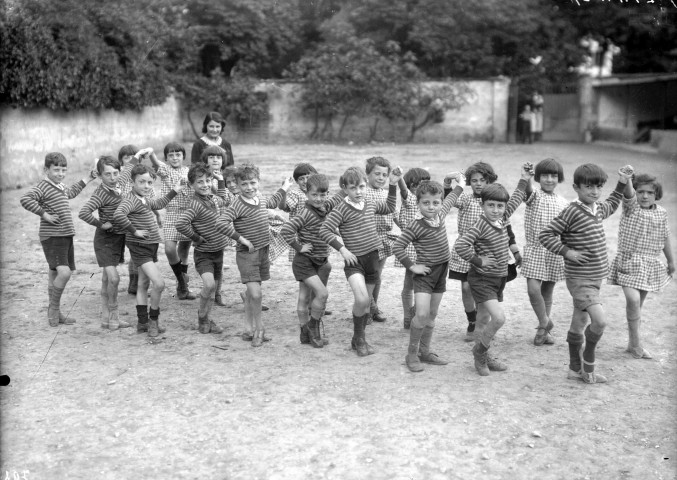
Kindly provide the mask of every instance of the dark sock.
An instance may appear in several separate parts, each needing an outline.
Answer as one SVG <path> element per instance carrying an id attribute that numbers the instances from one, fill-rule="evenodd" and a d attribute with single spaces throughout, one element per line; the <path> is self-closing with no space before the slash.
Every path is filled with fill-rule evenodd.
<path id="1" fill-rule="evenodd" d="M 148 323 L 148 309 L 147 305 L 138 305 L 136 306 L 138 322 L 142 324 L 144 324 Z"/>
<path id="2" fill-rule="evenodd" d="M 586 362 L 594 365 L 590 365 L 584 364 L 584 371 L 589 372 L 594 372 L 595 352 L 596 346 L 598 342 L 602 337 L 602 333 L 594 333 L 591 329 L 589 324 L 585 331 L 585 335 L 586 343 L 583 353 L 583 358 Z"/>
<path id="3" fill-rule="evenodd" d="M 182 273 L 187 274 L 188 272 L 188 265 L 186 264 L 181 264 L 181 269 Z"/>
<path id="4" fill-rule="evenodd" d="M 581 370 L 580 349 L 581 346 L 584 342 L 584 336 L 581 334 L 574 333 L 570 331 L 567 334 L 567 341 L 569 345 L 570 362 L 569 366 L 572 371 L 578 372 Z"/>
<path id="5" fill-rule="evenodd" d="M 177 279 L 179 289 L 185 290 L 185 282 L 183 277 L 183 273 L 182 266 L 180 262 L 178 262 L 174 264 L 170 264 L 170 266 Z"/>
<path id="6" fill-rule="evenodd" d="M 465 311 L 467 318 L 468 322 L 468 326 L 467 331 L 470 332 L 474 332 L 477 311 L 475 310 L 474 310 L 470 312 Z"/>
<path id="7" fill-rule="evenodd" d="M 151 320 L 153 320 L 157 321 L 159 317 L 160 313 L 160 309 L 153 309 L 152 306 L 149 310 L 149 316 Z"/>
<path id="8" fill-rule="evenodd" d="M 484 353 L 488 351 L 489 347 L 484 345 L 485 344 L 480 341 L 479 340 L 476 344 L 478 349 L 478 353 Z"/>

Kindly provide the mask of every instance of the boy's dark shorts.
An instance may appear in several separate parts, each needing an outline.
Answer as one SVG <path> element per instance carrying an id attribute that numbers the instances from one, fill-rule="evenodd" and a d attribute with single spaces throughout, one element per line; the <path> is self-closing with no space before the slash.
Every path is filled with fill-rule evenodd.
<path id="1" fill-rule="evenodd" d="M 73 236 L 60 236 L 55 237 L 48 237 L 43 240 L 41 238 L 41 244 L 50 270 L 56 270 L 57 266 L 68 266 L 71 271 L 75 270 Z"/>
<path id="2" fill-rule="evenodd" d="M 98 228 L 97 227 L 94 238 L 94 249 L 97 262 L 99 267 L 105 267 L 116 266 L 124 262 L 125 234 L 117 234 Z"/>
<path id="3" fill-rule="evenodd" d="M 244 251 L 236 251 L 236 261 L 241 277 L 241 282 L 244 284 L 252 282 L 262 282 L 270 279 L 270 274 L 269 247 L 266 246 L 251 253 Z"/>
<path id="4" fill-rule="evenodd" d="M 461 272 L 450 270 L 449 270 L 448 274 L 448 278 L 450 279 L 457 280 L 463 282 L 467 282 L 468 280 L 468 272 Z"/>
<path id="5" fill-rule="evenodd" d="M 566 278 L 566 285 L 573 299 L 574 307 L 579 310 L 586 311 L 589 306 L 597 304 L 602 304 L 600 294 L 602 280 L 591 280 L 583 278 Z"/>
<path id="6" fill-rule="evenodd" d="M 147 244 L 127 241 L 127 245 L 132 260 L 137 267 L 149 262 L 158 262 L 157 254 L 159 245 L 158 243 Z"/>
<path id="7" fill-rule="evenodd" d="M 414 293 L 444 293 L 446 290 L 446 283 L 448 266 L 448 262 L 444 262 L 446 263 L 434 265 L 431 267 L 431 272 L 427 275 L 420 275 L 414 274 L 413 281 Z"/>
<path id="8" fill-rule="evenodd" d="M 314 276 L 318 276 L 326 287 L 332 267 L 327 257 L 321 258 L 313 258 L 297 252 L 296 253 L 292 262 L 292 271 L 294 276 L 297 281 L 301 282 Z"/>
<path id="9" fill-rule="evenodd" d="M 195 267 L 201 277 L 204 273 L 211 273 L 215 276 L 223 270 L 223 250 L 221 250 L 210 252 L 205 252 L 194 250 L 194 254 L 193 256 Z"/>
<path id="10" fill-rule="evenodd" d="M 357 256 L 357 265 L 344 265 L 344 272 L 347 279 L 354 274 L 360 274 L 364 276 L 366 284 L 373 284 L 377 283 L 380 277 L 379 268 L 379 254 L 377 249 L 364 255 Z"/>
<path id="11" fill-rule="evenodd" d="M 468 274 L 468 281 L 473 298 L 477 304 L 496 299 L 501 303 L 503 300 L 503 291 L 506 285 L 507 277 L 499 277 L 485 276 L 478 274 L 472 267 Z"/>

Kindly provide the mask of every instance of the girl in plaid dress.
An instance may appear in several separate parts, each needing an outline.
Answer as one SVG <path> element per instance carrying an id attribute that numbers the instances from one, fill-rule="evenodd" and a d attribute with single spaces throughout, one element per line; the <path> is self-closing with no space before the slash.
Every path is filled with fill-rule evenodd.
<path id="1" fill-rule="evenodd" d="M 622 286 L 626 299 L 626 312 L 629 336 L 627 351 L 636 359 L 652 359 L 652 354 L 641 346 L 639 331 L 642 307 L 648 292 L 654 292 L 663 288 L 672 278 L 675 268 L 669 237 L 670 233 L 665 209 L 654 203 L 662 197 L 662 187 L 655 177 L 647 174 L 635 175 L 632 182 L 628 182 L 624 194 L 622 217 L 619 224 L 618 245 L 618 253 L 610 267 L 608 284 Z M 661 250 L 667 259 L 667 267 L 660 259 Z"/>
<path id="2" fill-rule="evenodd" d="M 555 193 L 555 187 L 564 181 L 563 167 L 555 159 L 549 158 L 541 161 L 535 167 L 534 178 L 540 185 L 540 189 L 532 190 L 531 182 L 528 183 L 526 194 L 526 208 L 524 224 L 525 228 L 526 243 L 521 273 L 527 280 L 527 286 L 530 302 L 538 320 L 538 326 L 533 345 L 553 344 L 555 339 L 549 334 L 554 325 L 550 318 L 555 283 L 564 280 L 564 262 L 563 257 L 552 253 L 543 247 L 538 238 L 540 231 L 552 221 L 568 204 L 566 200 Z"/>
<path id="3" fill-rule="evenodd" d="M 398 225 L 403 232 L 409 224 L 414 221 L 419 210 L 415 193 L 417 188 L 422 181 L 430 181 L 430 176 L 429 172 L 422 168 L 411 168 L 403 177 L 400 181 L 405 184 L 400 186 L 400 193 L 402 201 L 398 218 Z M 410 329 L 411 321 L 415 314 L 414 296 L 413 273 L 409 269 L 405 269 L 405 273 L 401 297 L 404 317 L 403 320 L 403 328 Z M 408 257 L 416 264 L 416 253 L 413 243 L 409 243 L 405 250 Z M 395 262 L 395 267 L 404 267 L 400 261 L 396 257 Z"/>

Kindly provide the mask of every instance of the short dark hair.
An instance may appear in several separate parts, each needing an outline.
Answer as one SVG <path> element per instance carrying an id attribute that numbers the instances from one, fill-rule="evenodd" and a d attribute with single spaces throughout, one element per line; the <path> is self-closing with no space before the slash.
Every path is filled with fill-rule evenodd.
<path id="1" fill-rule="evenodd" d="M 166 144 L 164 148 L 164 155 L 165 159 L 166 159 L 169 153 L 172 152 L 181 152 L 183 155 L 183 159 L 187 158 L 186 157 L 186 152 L 184 146 L 179 143 L 175 142 L 171 142 L 167 144 Z"/>
<path id="2" fill-rule="evenodd" d="M 49 152 L 45 157 L 44 164 L 45 168 L 49 169 L 52 166 L 67 167 L 67 159 L 62 153 L 58 152 Z"/>
<path id="3" fill-rule="evenodd" d="M 390 174 L 392 168 L 390 162 L 386 159 L 382 157 L 372 157 L 367 159 L 365 168 L 366 174 L 369 174 L 376 166 L 385 167 L 388 169 L 388 174 Z"/>
<path id="4" fill-rule="evenodd" d="M 220 156 L 222 159 L 222 164 L 221 169 L 224 170 L 227 157 L 226 152 L 223 148 L 217 146 L 213 146 L 213 145 L 205 148 L 200 156 L 200 161 L 205 164 L 207 164 L 209 156 Z"/>
<path id="5" fill-rule="evenodd" d="M 408 189 L 419 184 L 423 181 L 430 180 L 430 175 L 428 171 L 422 168 L 417 167 L 409 169 L 404 175 L 403 179 Z"/>
<path id="6" fill-rule="evenodd" d="M 207 133 L 207 126 L 211 121 L 215 121 L 221 124 L 222 129 L 225 128 L 226 122 L 224 118 L 222 117 L 220 113 L 216 112 L 209 112 L 205 117 L 203 122 L 202 133 Z"/>
<path id="7" fill-rule="evenodd" d="M 196 163 L 191 166 L 188 171 L 187 178 L 189 183 L 193 185 L 196 179 L 202 176 L 209 178 L 214 177 L 211 171 L 207 165 L 200 163 Z"/>
<path id="8" fill-rule="evenodd" d="M 139 150 L 139 148 L 134 145 L 128 144 L 130 145 L 124 145 L 119 151 L 118 156 L 118 160 L 122 161 L 123 157 L 128 156 L 132 156 L 136 154 Z"/>
<path id="9" fill-rule="evenodd" d="M 240 180 L 246 180 L 254 178 L 258 180 L 260 177 L 259 168 L 255 165 L 250 163 L 246 163 L 237 167 L 235 171 L 235 179 L 239 181 Z"/>
<path id="10" fill-rule="evenodd" d="M 494 201 L 506 203 L 510 200 L 510 196 L 507 190 L 501 184 L 497 183 L 491 183 L 483 188 L 480 197 L 483 203 L 487 201 Z"/>
<path id="11" fill-rule="evenodd" d="M 575 185 L 579 186 L 582 184 L 588 184 L 602 186 L 605 184 L 608 178 L 607 174 L 597 165 L 593 164 L 583 164 L 576 168 L 574 172 L 573 179 Z"/>
<path id="12" fill-rule="evenodd" d="M 562 183 L 564 179 L 563 167 L 558 161 L 552 158 L 546 158 L 537 163 L 535 170 L 534 177 L 536 181 L 540 181 L 540 176 L 546 174 L 553 174 L 558 176 L 558 183 Z"/>
<path id="13" fill-rule="evenodd" d="M 329 183 L 326 175 L 314 173 L 308 177 L 306 184 L 306 191 L 310 192 L 313 187 L 317 193 L 322 193 L 329 191 Z"/>
<path id="14" fill-rule="evenodd" d="M 116 170 L 120 171 L 122 167 L 122 162 L 118 159 L 111 156 L 102 156 L 98 158 L 98 160 L 96 165 L 97 173 L 102 174 L 106 165 L 111 166 Z"/>
<path id="15" fill-rule="evenodd" d="M 362 181 L 367 182 L 367 177 L 365 172 L 362 168 L 358 167 L 349 167 L 341 176 L 339 180 L 339 186 L 342 188 L 346 187 L 350 185 L 358 185 Z"/>
<path id="16" fill-rule="evenodd" d="M 224 180 L 228 177 L 235 177 L 235 172 L 236 174 L 237 167 L 230 165 L 232 166 L 225 167 L 223 170 L 223 174 Z"/>
<path id="17" fill-rule="evenodd" d="M 416 194 L 417 202 L 421 199 L 424 194 L 439 195 L 442 197 L 444 196 L 444 188 L 439 182 L 427 180 L 422 180 L 416 190 Z"/>
<path id="18" fill-rule="evenodd" d="M 655 193 L 655 200 L 659 201 L 662 197 L 663 193 L 662 185 L 657 179 L 657 177 L 647 174 L 636 174 L 632 180 L 633 188 L 636 190 L 640 186 L 649 184 L 653 186 Z"/>
<path id="19" fill-rule="evenodd" d="M 131 180 L 134 181 L 137 176 L 142 175 L 149 173 L 152 179 L 156 179 L 156 175 L 154 171 L 153 171 L 145 165 L 140 164 L 134 166 L 131 171 Z"/>
<path id="20" fill-rule="evenodd" d="M 495 172 L 492 166 L 485 162 L 478 162 L 469 166 L 466 170 L 464 174 L 466 178 L 466 185 L 471 185 L 471 176 L 478 173 L 482 175 L 482 176 L 488 184 L 492 184 L 496 181 L 498 177 Z"/>
<path id="21" fill-rule="evenodd" d="M 293 172 L 293 177 L 296 182 L 300 177 L 307 175 L 319 173 L 312 165 L 308 163 L 299 163 L 295 168 Z"/>

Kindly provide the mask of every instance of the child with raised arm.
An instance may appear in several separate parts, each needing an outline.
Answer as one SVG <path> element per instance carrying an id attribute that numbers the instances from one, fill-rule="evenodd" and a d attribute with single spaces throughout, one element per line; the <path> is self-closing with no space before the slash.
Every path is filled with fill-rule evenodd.
<path id="1" fill-rule="evenodd" d="M 610 268 L 608 284 L 621 286 L 626 299 L 626 315 L 629 336 L 627 352 L 637 359 L 652 359 L 652 355 L 642 344 L 640 337 L 640 328 L 642 308 L 648 292 L 660 291 L 671 279 L 675 271 L 675 266 L 671 247 L 667 213 L 664 208 L 655 203 L 662 198 L 662 186 L 655 176 L 647 174 L 637 174 L 628 182 L 625 190 L 618 236 L 618 252 Z M 667 261 L 667 268 L 660 258 L 662 251 Z"/>
<path id="2" fill-rule="evenodd" d="M 419 213 L 416 219 L 410 222 L 402 234 L 395 242 L 393 247 L 396 257 L 413 275 L 413 286 L 415 294 L 416 313 L 411 322 L 408 352 L 405 358 L 406 364 L 410 371 L 419 372 L 424 369 L 421 362 L 436 365 L 445 365 L 449 363 L 432 351 L 430 346 L 439 305 L 446 290 L 446 281 L 450 251 L 445 222 L 446 216 L 458 197 L 462 193 L 464 180 L 462 174 L 457 173 L 454 178 L 458 185 L 454 189 L 447 197 L 443 199 L 444 189 L 438 182 L 422 181 L 416 191 Z M 406 247 L 413 243 L 416 253 L 415 261 L 407 254 Z"/>
<path id="3" fill-rule="evenodd" d="M 118 302 L 118 287 L 120 279 L 117 269 L 118 264 L 123 262 L 125 243 L 125 231 L 116 228 L 113 222 L 114 213 L 122 201 L 122 197 L 119 181 L 122 169 L 122 162 L 110 156 L 102 156 L 97 159 L 96 166 L 101 183 L 96 189 L 90 198 L 80 210 L 79 218 L 92 226 L 96 227 L 93 244 L 98 265 L 102 268 L 102 284 L 101 291 L 102 313 L 101 327 L 113 330 L 130 327 L 129 323 L 119 319 Z M 133 168 L 133 164 L 127 164 L 124 168 L 126 175 Z M 98 218 L 92 214 L 98 211 Z"/>
<path id="4" fill-rule="evenodd" d="M 127 231 L 125 240 L 134 263 L 138 268 L 138 286 L 136 296 L 138 322 L 137 327 L 137 332 L 148 332 L 149 337 L 156 337 L 166 330 L 159 325 L 160 306 L 160 299 L 165 286 L 161 273 L 156 264 L 158 247 L 161 238 L 156 220 L 153 211 L 163 209 L 184 187 L 183 180 L 178 180 L 176 185 L 164 196 L 158 199 L 148 198 L 149 192 L 153 190 L 153 182 L 156 176 L 146 165 L 136 165 L 131 169 L 132 191 L 122 201 L 114 213 L 114 225 L 117 229 Z M 153 285 L 150 297 L 150 310 L 148 310 L 148 298 L 147 293 L 151 281 Z"/>
<path id="5" fill-rule="evenodd" d="M 242 283 L 246 285 L 245 304 L 245 330 L 242 339 L 252 341 L 252 347 L 260 347 L 267 339 L 261 316 L 262 282 L 270 279 L 270 263 L 268 253 L 270 238 L 268 223 L 268 209 L 277 207 L 283 200 L 294 179 L 286 178 L 281 188 L 273 195 L 266 199 L 259 196 L 259 170 L 254 164 L 245 164 L 238 167 L 234 174 L 241 194 L 233 200 L 223 216 L 226 224 L 226 234 L 238 242 L 236 249 L 236 259 Z"/>
<path id="6" fill-rule="evenodd" d="M 568 202 L 562 197 L 555 193 L 556 186 L 564 181 L 563 167 L 555 159 L 549 158 L 541 161 L 535 167 L 534 180 L 540 184 L 540 189 L 535 190 L 531 189 L 531 182 L 527 185 L 526 196 L 526 207 L 524 223 L 526 242 L 521 270 L 522 276 L 526 278 L 528 293 L 531 305 L 538 319 L 538 327 L 533 341 L 534 345 L 553 344 L 554 340 L 550 332 L 555 325 L 550 318 L 553 299 L 553 293 L 556 282 L 564 280 L 564 263 L 561 256 L 553 254 L 542 246 L 538 238 L 540 231 L 567 206 Z"/>
<path id="7" fill-rule="evenodd" d="M 45 178 L 21 197 L 20 202 L 23 208 L 40 217 L 39 238 L 49 267 L 48 278 L 48 293 L 49 297 L 48 322 L 51 327 L 61 324 L 71 325 L 75 323 L 75 319 L 62 315 L 60 311 L 60 303 L 63 292 L 75 266 L 73 238 L 75 234 L 74 224 L 68 201 L 78 195 L 97 175 L 93 169 L 89 175 L 70 187 L 66 187 L 62 182 L 67 174 L 67 160 L 64 155 L 58 152 L 52 152 L 45 155 L 44 168 Z"/>
<path id="8" fill-rule="evenodd" d="M 290 220 L 297 216 L 305 207 L 307 199 L 307 181 L 310 175 L 319 173 L 310 163 L 301 163 L 296 165 L 293 172 L 293 177 L 296 183 L 289 190 L 281 207 L 281 210 L 288 212 Z M 292 263 L 297 252 L 294 248 L 289 248 L 289 261 Z"/>
<path id="9" fill-rule="evenodd" d="M 341 177 L 339 184 L 346 195 L 345 200 L 339 203 L 326 218 L 320 229 L 320 238 L 341 253 L 345 261 L 344 271 L 354 296 L 354 303 L 352 307 L 354 331 L 351 345 L 360 357 L 376 353 L 365 339 L 365 328 L 368 320 L 372 295 L 375 285 L 379 278 L 379 249 L 383 245 L 377 235 L 374 215 L 381 215 L 393 213 L 396 207 L 396 186 L 401 176 L 399 166 L 390 173 L 390 185 L 386 202 L 366 200 L 367 176 L 360 167 L 349 167 Z M 342 239 L 345 245 L 338 240 L 337 232 Z"/>
<path id="10" fill-rule="evenodd" d="M 523 164 L 521 171 L 521 179 L 511 197 L 503 186 L 495 183 L 484 187 L 481 192 L 481 201 L 482 213 L 475 225 L 458 238 L 454 248 L 460 257 L 472 265 L 467 277 L 473 298 L 477 305 L 477 320 L 475 342 L 473 349 L 474 365 L 479 375 L 484 376 L 489 375 L 489 371 L 504 371 L 508 367 L 488 354 L 492 339 L 505 322 L 505 315 L 502 304 L 503 300 L 503 291 L 507 281 L 509 254 L 509 237 L 506 226 L 508 219 L 523 201 L 528 180 L 532 175 L 531 165 Z"/>
<path id="11" fill-rule="evenodd" d="M 619 170 L 619 181 L 615 189 L 604 202 L 599 202 L 601 191 L 608 177 L 600 167 L 594 164 L 585 164 L 575 168 L 573 180 L 573 187 L 578 196 L 577 200 L 571 203 L 540 232 L 539 239 L 542 245 L 553 253 L 564 257 L 566 283 L 573 300 L 573 313 L 570 328 L 567 336 L 570 358 L 568 379 L 581 379 L 586 383 L 606 383 L 606 378 L 595 371 L 595 349 L 606 327 L 606 318 L 600 296 L 601 283 L 608 275 L 607 247 L 605 234 L 602 221 L 614 213 L 620 204 L 626 184 L 632 175 Z"/>
<path id="12" fill-rule="evenodd" d="M 165 208 L 165 215 L 163 223 L 163 231 L 165 251 L 169 264 L 177 280 L 176 292 L 178 300 L 196 300 L 196 295 L 189 290 L 188 260 L 191 242 L 188 238 L 178 232 L 176 228 L 176 223 L 180 215 L 187 207 L 190 199 L 186 192 L 182 192 L 172 199 Z M 153 151 L 149 151 L 152 164 L 157 170 L 157 174 L 161 180 L 160 197 L 166 196 L 180 180 L 186 181 L 187 177 L 188 167 L 183 165 L 185 157 L 185 149 L 180 143 L 171 142 L 164 146 L 164 156 L 166 163 L 159 160 Z"/>
<path id="13" fill-rule="evenodd" d="M 410 224 L 420 215 L 416 191 L 421 182 L 430 180 L 430 176 L 428 171 L 422 168 L 417 167 L 408 170 L 404 175 L 402 180 L 405 185 L 400 187 L 400 193 L 402 201 L 398 217 L 399 228 L 403 231 Z M 410 269 L 405 267 L 405 271 L 401 296 L 403 311 L 403 329 L 410 329 L 411 321 L 415 314 L 413 273 Z M 416 263 L 416 251 L 413 243 L 409 243 L 406 247 L 406 255 L 414 263 Z M 396 258 L 395 267 L 404 267 L 395 254 Z"/>
<path id="14" fill-rule="evenodd" d="M 299 283 L 297 310 L 300 326 L 300 340 L 302 344 L 310 344 L 317 349 L 327 344 L 320 334 L 320 327 L 328 296 L 327 284 L 331 268 L 329 260 L 329 246 L 319 238 L 319 230 L 326 216 L 346 195 L 342 192 L 328 199 L 329 184 L 325 175 L 311 174 L 303 181 L 306 198 L 305 206 L 282 227 L 281 233 L 286 242 L 297 252 L 292 263 L 292 270 L 295 278 Z"/>
<path id="15" fill-rule="evenodd" d="M 214 323 L 209 316 L 214 300 L 214 293 L 217 287 L 221 282 L 223 267 L 223 251 L 227 243 L 226 228 L 221 216 L 234 197 L 229 194 L 225 195 L 225 184 L 219 168 L 215 170 L 201 163 L 196 163 L 188 171 L 188 183 L 194 191 L 194 195 L 187 208 L 180 216 L 175 226 L 179 232 L 192 240 L 194 245 L 194 259 L 195 267 L 203 282 L 203 287 L 200 293 L 200 303 L 198 311 L 198 328 L 201 333 L 222 333 L 223 329 Z M 219 196 L 212 194 L 212 181 L 216 177 L 219 189 L 223 194 Z"/>

